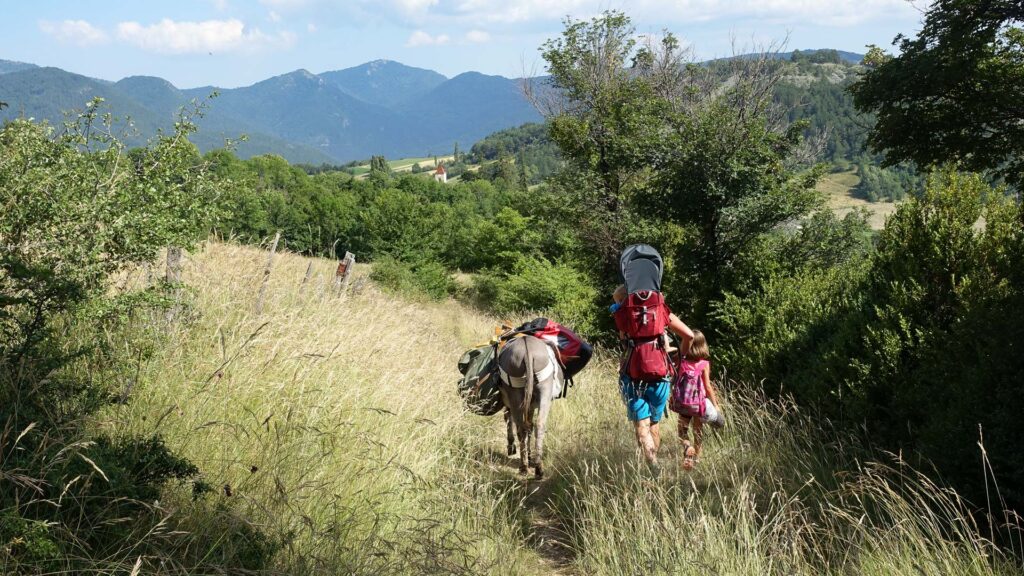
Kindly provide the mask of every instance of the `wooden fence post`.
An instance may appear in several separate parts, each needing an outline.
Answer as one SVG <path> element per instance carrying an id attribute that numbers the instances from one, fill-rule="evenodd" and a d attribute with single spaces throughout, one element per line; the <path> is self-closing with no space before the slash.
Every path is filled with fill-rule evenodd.
<path id="1" fill-rule="evenodd" d="M 336 295 L 344 293 L 355 264 L 355 256 L 351 253 L 346 251 L 344 259 L 339 262 L 334 281 L 334 291 Z"/>
<path id="2" fill-rule="evenodd" d="M 300 292 L 304 290 L 309 281 L 312 276 L 313 270 L 313 261 L 311 260 L 308 266 L 305 274 L 300 286 Z"/>
<path id="3" fill-rule="evenodd" d="M 278 231 L 275 236 L 270 249 L 266 266 L 256 305 L 256 314 L 258 315 L 262 313 L 263 305 L 266 291 L 272 269 L 273 260 L 280 238 L 282 232 Z"/>
<path id="4" fill-rule="evenodd" d="M 173 299 L 173 303 L 166 313 L 166 317 L 168 325 L 174 321 L 180 312 L 180 301 L 181 291 L 180 286 L 181 280 L 182 258 L 182 251 L 181 247 L 171 246 L 167 249 L 166 261 L 165 282 L 171 287 Z"/>

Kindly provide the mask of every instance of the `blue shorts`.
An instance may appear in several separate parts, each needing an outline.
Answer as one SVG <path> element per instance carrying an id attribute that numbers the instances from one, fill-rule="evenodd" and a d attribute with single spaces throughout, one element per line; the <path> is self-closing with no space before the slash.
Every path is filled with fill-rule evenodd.
<path id="1" fill-rule="evenodd" d="M 621 375 L 620 380 L 620 391 L 627 410 L 627 416 L 629 420 L 634 422 L 649 418 L 652 424 L 659 422 L 663 414 L 669 398 L 671 385 L 669 378 L 656 382 L 650 383 L 638 382 L 634 383 L 627 375 Z"/>

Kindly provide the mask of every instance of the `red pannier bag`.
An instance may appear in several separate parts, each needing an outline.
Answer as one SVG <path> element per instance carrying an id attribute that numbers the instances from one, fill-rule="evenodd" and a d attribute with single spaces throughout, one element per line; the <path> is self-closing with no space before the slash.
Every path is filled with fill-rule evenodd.
<path id="1" fill-rule="evenodd" d="M 537 318 L 518 327 L 514 333 L 519 334 L 529 334 L 545 341 L 555 349 L 556 355 L 563 369 L 563 374 L 566 380 L 570 379 L 582 370 L 591 359 L 593 352 L 592 347 L 573 331 L 565 326 L 546 318 Z"/>

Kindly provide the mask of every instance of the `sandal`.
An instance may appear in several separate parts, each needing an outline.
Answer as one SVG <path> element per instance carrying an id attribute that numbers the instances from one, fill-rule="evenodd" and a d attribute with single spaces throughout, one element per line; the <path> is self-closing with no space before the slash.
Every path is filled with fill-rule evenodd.
<path id="1" fill-rule="evenodd" d="M 696 463 L 696 450 L 688 441 L 684 441 L 683 446 L 683 451 L 684 457 L 682 461 L 682 468 L 687 471 L 689 471 L 693 469 Z"/>

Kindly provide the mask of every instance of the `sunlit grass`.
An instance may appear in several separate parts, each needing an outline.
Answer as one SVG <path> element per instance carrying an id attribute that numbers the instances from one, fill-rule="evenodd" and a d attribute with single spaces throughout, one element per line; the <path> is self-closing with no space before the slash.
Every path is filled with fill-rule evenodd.
<path id="1" fill-rule="evenodd" d="M 1011 574 L 1014 559 L 988 543 L 955 495 L 932 485 L 894 457 L 878 455 L 885 465 L 860 461 L 867 452 L 854 440 L 830 432 L 792 406 L 735 389 L 726 390 L 728 428 L 709 437 L 700 466 L 692 474 L 679 471 L 674 418 L 665 421 L 662 478 L 654 479 L 640 463 L 616 388 L 614 361 L 600 357 L 581 374 L 578 385 L 553 407 L 545 455 L 549 479 L 541 483 L 519 477 L 506 453 L 502 420 L 466 414 L 455 392 L 456 360 L 464 349 L 491 334 L 495 321 L 456 304 L 416 302 L 382 293 L 358 277 L 350 295 L 333 294 L 333 262 L 280 254 L 275 260 L 261 316 L 254 312 L 267 254 L 251 248 L 213 243 L 189 259 L 184 280 L 194 289 L 193 320 L 178 323 L 169 347 L 143 368 L 134 402 L 110 413 L 105 425 L 125 431 L 163 434 L 169 445 L 197 463 L 216 492 L 203 498 L 233 504 L 247 521 L 279 544 L 272 568 L 289 573 L 504 574 L 576 573 L 581 574 Z M 197 547 L 217 539 L 213 525 L 197 514 L 181 528 L 196 532 Z M 172 507 L 185 514 L 197 508 L 183 491 L 167 494 Z"/>

